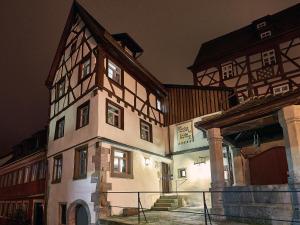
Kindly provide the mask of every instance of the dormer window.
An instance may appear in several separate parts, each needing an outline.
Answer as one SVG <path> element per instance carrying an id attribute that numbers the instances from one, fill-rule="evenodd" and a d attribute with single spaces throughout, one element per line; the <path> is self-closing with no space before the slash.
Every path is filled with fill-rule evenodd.
<path id="1" fill-rule="evenodd" d="M 64 95 L 65 93 L 65 80 L 64 78 L 60 80 L 56 85 L 56 99 L 58 99 Z"/>
<path id="2" fill-rule="evenodd" d="M 223 79 L 228 79 L 234 76 L 233 71 L 233 67 L 232 63 L 228 64 L 227 64 L 223 66 L 222 67 L 222 75 Z"/>
<path id="3" fill-rule="evenodd" d="M 271 50 L 267 50 L 269 51 L 262 52 L 262 56 L 263 66 L 269 66 L 275 64 L 276 64 L 275 50 L 273 49 Z"/>
<path id="4" fill-rule="evenodd" d="M 121 84 L 122 83 L 121 78 L 121 70 L 117 65 L 112 62 L 113 61 L 108 60 L 108 69 L 107 73 L 109 78 L 113 80 L 119 84 Z"/>
<path id="5" fill-rule="evenodd" d="M 268 31 L 262 32 L 260 35 L 261 39 L 263 39 L 271 36 L 271 31 L 270 30 Z"/>
<path id="6" fill-rule="evenodd" d="M 259 23 L 256 25 L 256 27 L 258 30 L 261 29 L 266 26 L 266 22 L 264 21 Z"/>

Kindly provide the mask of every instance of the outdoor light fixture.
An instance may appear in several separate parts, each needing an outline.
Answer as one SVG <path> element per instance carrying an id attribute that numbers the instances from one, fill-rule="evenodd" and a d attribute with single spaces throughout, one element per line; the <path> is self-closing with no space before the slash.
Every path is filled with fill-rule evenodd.
<path id="1" fill-rule="evenodd" d="M 150 159 L 149 158 L 145 158 L 145 164 L 147 167 L 150 163 Z"/>
<path id="2" fill-rule="evenodd" d="M 194 166 L 195 165 L 205 164 L 206 162 L 207 157 L 200 157 L 199 155 L 198 159 L 194 162 Z"/>

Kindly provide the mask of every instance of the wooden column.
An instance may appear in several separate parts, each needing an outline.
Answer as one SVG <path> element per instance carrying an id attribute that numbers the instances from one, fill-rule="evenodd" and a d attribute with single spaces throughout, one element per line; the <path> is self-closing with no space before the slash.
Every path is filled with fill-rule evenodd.
<path id="1" fill-rule="evenodd" d="M 223 139 L 221 135 L 220 130 L 219 128 L 212 128 L 208 130 L 208 134 L 209 148 L 210 156 L 211 176 L 211 187 L 214 188 L 224 187 L 225 182 L 224 177 L 224 169 L 223 156 L 223 152 L 222 141 Z"/>
<path id="2" fill-rule="evenodd" d="M 300 184 L 300 105 L 292 105 L 285 107 L 279 111 L 279 121 L 283 129 L 283 133 L 284 137 L 286 154 L 287 158 L 288 166 L 288 182 L 291 184 Z"/>

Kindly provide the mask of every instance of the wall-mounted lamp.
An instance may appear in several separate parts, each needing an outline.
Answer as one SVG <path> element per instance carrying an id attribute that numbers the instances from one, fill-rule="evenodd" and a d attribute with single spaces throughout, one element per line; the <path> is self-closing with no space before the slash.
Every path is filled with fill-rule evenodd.
<path id="1" fill-rule="evenodd" d="M 145 164 L 147 167 L 150 163 L 150 159 L 145 157 Z"/>
<path id="2" fill-rule="evenodd" d="M 194 166 L 195 165 L 205 164 L 207 159 L 207 157 L 200 157 L 199 155 L 198 159 L 194 162 Z"/>

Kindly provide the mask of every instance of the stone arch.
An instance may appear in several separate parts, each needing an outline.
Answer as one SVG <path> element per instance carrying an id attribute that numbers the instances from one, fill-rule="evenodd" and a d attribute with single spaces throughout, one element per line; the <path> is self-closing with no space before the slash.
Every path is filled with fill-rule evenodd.
<path id="1" fill-rule="evenodd" d="M 85 210 L 87 215 L 88 221 L 88 225 L 91 225 L 91 216 L 89 208 L 87 204 L 84 200 L 78 199 L 71 203 L 69 207 L 68 206 L 67 215 L 67 225 L 76 225 L 76 209 L 78 206 L 82 206 Z"/>

